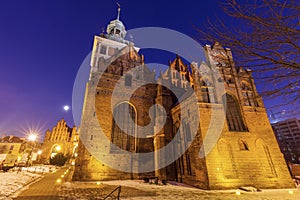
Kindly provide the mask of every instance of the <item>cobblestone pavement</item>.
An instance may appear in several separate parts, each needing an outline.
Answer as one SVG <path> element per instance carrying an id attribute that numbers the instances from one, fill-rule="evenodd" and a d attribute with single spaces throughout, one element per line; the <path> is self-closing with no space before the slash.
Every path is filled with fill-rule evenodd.
<path id="1" fill-rule="evenodd" d="M 289 190 L 288 189 L 282 190 L 269 190 L 261 192 L 249 193 L 240 191 L 240 195 L 236 194 L 237 190 L 217 191 L 207 191 L 189 187 L 182 187 L 171 185 L 152 185 L 145 183 L 142 181 L 114 181 L 92 182 L 72 182 L 71 179 L 72 174 L 70 169 L 67 166 L 58 170 L 54 173 L 48 174 L 40 180 L 30 185 L 28 189 L 21 192 L 14 200 L 101 200 L 118 186 L 121 186 L 121 194 L 120 199 L 143 200 L 153 199 L 154 200 L 158 199 L 179 200 L 211 200 L 239 200 L 237 199 L 250 200 L 254 199 L 261 200 L 300 200 L 300 188 Z M 58 178 L 62 182 L 57 182 Z M 116 198 L 108 198 L 112 200 Z M 118 194 L 114 192 L 115 196 Z"/>

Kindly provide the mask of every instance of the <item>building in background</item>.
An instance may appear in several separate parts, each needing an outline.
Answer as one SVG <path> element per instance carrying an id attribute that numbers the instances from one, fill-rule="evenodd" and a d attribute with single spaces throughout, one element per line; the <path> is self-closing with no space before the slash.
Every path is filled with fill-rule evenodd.
<path id="1" fill-rule="evenodd" d="M 10 168 L 14 166 L 24 166 L 31 165 L 38 162 L 40 149 L 41 149 L 41 145 L 39 142 L 35 141 L 30 141 L 26 138 L 21 138 L 14 136 L 5 136 L 1 138 L 0 139 L 0 162 L 2 167 Z"/>
<path id="2" fill-rule="evenodd" d="M 58 153 L 62 153 L 67 156 L 71 158 L 76 156 L 76 149 L 78 145 L 78 137 L 77 128 L 76 126 L 72 127 L 72 128 L 67 125 L 64 119 L 61 119 L 57 124 L 57 125 L 53 127 L 51 131 L 47 129 L 42 147 L 41 162 L 46 164 L 49 163 L 49 159 Z"/>
<path id="3" fill-rule="evenodd" d="M 80 138 L 73 179 L 82 181 L 99 180 L 140 179 L 151 176 L 156 176 L 161 180 L 173 180 L 189 184 L 205 189 L 225 189 L 251 185 L 261 188 L 289 188 L 294 186 L 266 113 L 262 100 L 258 93 L 250 70 L 235 67 L 230 48 L 223 48 L 219 43 L 204 46 L 207 63 L 193 63 L 189 66 L 178 56 L 169 64 L 169 68 L 156 79 L 155 72 L 148 69 L 144 62 L 144 57 L 138 53 L 139 49 L 131 42 L 125 40 L 126 30 L 118 15 L 117 19 L 110 22 L 107 28 L 107 34 L 102 34 L 95 36 L 91 63 L 90 78 L 87 84 L 80 130 Z M 172 144 L 170 152 L 189 146 L 182 156 L 166 167 L 155 171 L 144 173 L 133 173 L 117 170 L 111 167 L 99 158 L 113 160 L 115 166 L 121 166 L 128 170 L 134 167 L 141 170 L 147 166 L 156 166 L 165 160 L 160 159 L 153 153 L 154 158 L 141 162 L 132 159 L 129 153 L 147 153 L 156 152 L 171 142 L 176 137 L 176 144 Z M 211 121 L 217 123 L 211 114 L 213 106 L 223 110 L 226 104 L 226 122 L 222 128 L 220 137 L 210 153 L 204 158 L 199 158 L 199 153 L 203 140 L 206 136 Z M 159 107 L 154 111 L 149 110 L 155 103 L 163 106 L 167 115 L 166 122 L 158 133 L 154 130 L 161 125 L 163 115 L 158 114 L 163 111 Z M 197 96 L 196 109 L 186 110 L 190 104 L 188 96 L 191 88 Z M 211 65 L 218 70 L 221 77 L 217 79 L 211 78 L 212 70 L 208 70 L 205 74 L 198 74 L 199 68 L 211 69 Z M 160 137 L 139 137 L 140 132 L 138 126 L 148 128 L 146 132 L 158 134 Z M 226 91 L 220 98 L 215 95 L 217 82 L 223 83 Z M 115 107 L 111 107 L 113 92 L 119 80 L 124 87 L 114 94 Z M 193 118 L 189 117 L 191 112 L 200 110 L 200 123 L 195 123 Z M 191 130 L 196 127 L 195 138 L 191 141 Z M 105 143 L 102 139 L 101 130 L 110 141 Z M 174 156 L 167 153 L 160 158 L 170 159 Z M 182 96 L 174 97 L 172 91 L 177 91 Z M 134 90 L 134 95 L 130 89 L 139 85 L 144 85 Z M 52 133 L 52 140 L 58 137 L 56 133 Z M 151 112 L 155 115 L 152 122 L 150 118 Z M 156 123 L 154 127 L 146 126 L 150 123 Z M 45 141 L 51 140 L 49 132 Z M 47 148 L 54 147 L 55 141 Z M 125 96 L 130 96 L 129 100 L 124 100 Z M 178 99 L 183 99 L 179 105 Z M 142 84 L 151 82 L 155 84 Z M 135 71 L 138 66 L 140 70 Z M 108 62 L 109 66 L 105 68 Z"/>
<path id="4" fill-rule="evenodd" d="M 272 124 L 273 129 L 280 147 L 281 151 L 284 155 L 285 159 L 287 163 L 291 163 L 300 164 L 300 120 L 295 118 L 291 118 L 293 119 L 289 119 L 275 123 Z"/>

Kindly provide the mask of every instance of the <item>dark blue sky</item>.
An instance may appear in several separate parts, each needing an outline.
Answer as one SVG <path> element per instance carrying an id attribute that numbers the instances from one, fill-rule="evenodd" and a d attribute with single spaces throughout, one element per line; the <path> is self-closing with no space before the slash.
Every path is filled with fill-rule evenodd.
<path id="1" fill-rule="evenodd" d="M 53 127 L 61 118 L 65 118 L 70 127 L 74 124 L 71 111 L 65 112 L 62 107 L 67 104 L 71 106 L 72 102 L 72 90 L 76 74 L 84 58 L 91 51 L 94 35 L 100 33 L 117 14 L 117 8 L 115 1 L 109 0 L 78 1 L 54 0 L 49 1 L 31 0 L 18 1 L 14 0 L 8 1 L 1 0 L 0 5 L 0 97 L 0 134 L 24 136 L 29 129 L 36 129 L 42 135 L 46 129 Z M 122 7 L 121 18 L 127 29 L 150 26 L 170 28 L 194 37 L 198 34 L 193 26 L 201 28 L 208 18 L 212 18 L 216 15 L 224 18 L 216 0 L 202 1 L 187 0 L 183 1 L 170 1 L 154 0 L 148 1 L 126 0 L 118 0 Z M 165 58 L 165 65 L 169 60 L 174 58 Z"/>

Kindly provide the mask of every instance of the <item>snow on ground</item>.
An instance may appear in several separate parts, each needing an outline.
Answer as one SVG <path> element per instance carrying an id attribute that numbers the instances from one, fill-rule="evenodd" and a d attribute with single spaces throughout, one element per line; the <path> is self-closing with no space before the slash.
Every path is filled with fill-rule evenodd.
<path id="1" fill-rule="evenodd" d="M 26 167 L 22 167 L 22 171 L 25 171 L 35 173 L 48 173 L 53 172 L 57 170 L 57 167 L 52 165 L 38 165 L 36 166 Z M 17 168 L 13 169 L 15 170 L 19 169 Z"/>
<path id="2" fill-rule="evenodd" d="M 52 171 L 55 171 L 57 169 L 53 166 L 34 166 L 26 168 L 24 166 L 20 172 L 19 168 L 14 168 L 7 172 L 0 171 L 0 200 L 8 199 L 8 196 L 12 195 L 12 194 L 21 189 L 26 185 L 34 181 L 38 178 L 42 176 L 42 173 L 48 173 Z"/>
<path id="3" fill-rule="evenodd" d="M 217 190 L 212 191 L 202 190 L 196 188 L 188 187 L 183 186 L 185 185 L 178 186 L 169 184 L 165 185 L 157 185 L 146 183 L 142 181 L 102 181 L 101 183 L 109 185 L 119 185 L 123 186 L 132 187 L 140 190 L 140 193 L 146 192 L 147 194 L 151 193 L 151 196 L 135 196 L 123 198 L 121 199 L 142 200 L 160 199 L 177 200 L 191 200 L 195 199 L 200 200 L 208 199 L 229 200 L 235 200 L 239 199 L 248 200 L 256 199 L 261 200 L 300 200 L 300 188 L 296 189 L 272 189 L 264 190 L 261 192 L 246 192 L 239 190 Z M 121 196 L 122 198 L 122 191 Z"/>

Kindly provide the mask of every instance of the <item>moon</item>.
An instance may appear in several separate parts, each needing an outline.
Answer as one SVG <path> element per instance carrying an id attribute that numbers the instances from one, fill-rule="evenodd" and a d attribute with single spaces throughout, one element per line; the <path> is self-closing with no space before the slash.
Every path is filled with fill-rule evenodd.
<path id="1" fill-rule="evenodd" d="M 67 105 L 66 105 L 62 108 L 66 111 L 67 111 L 71 108 Z"/>

